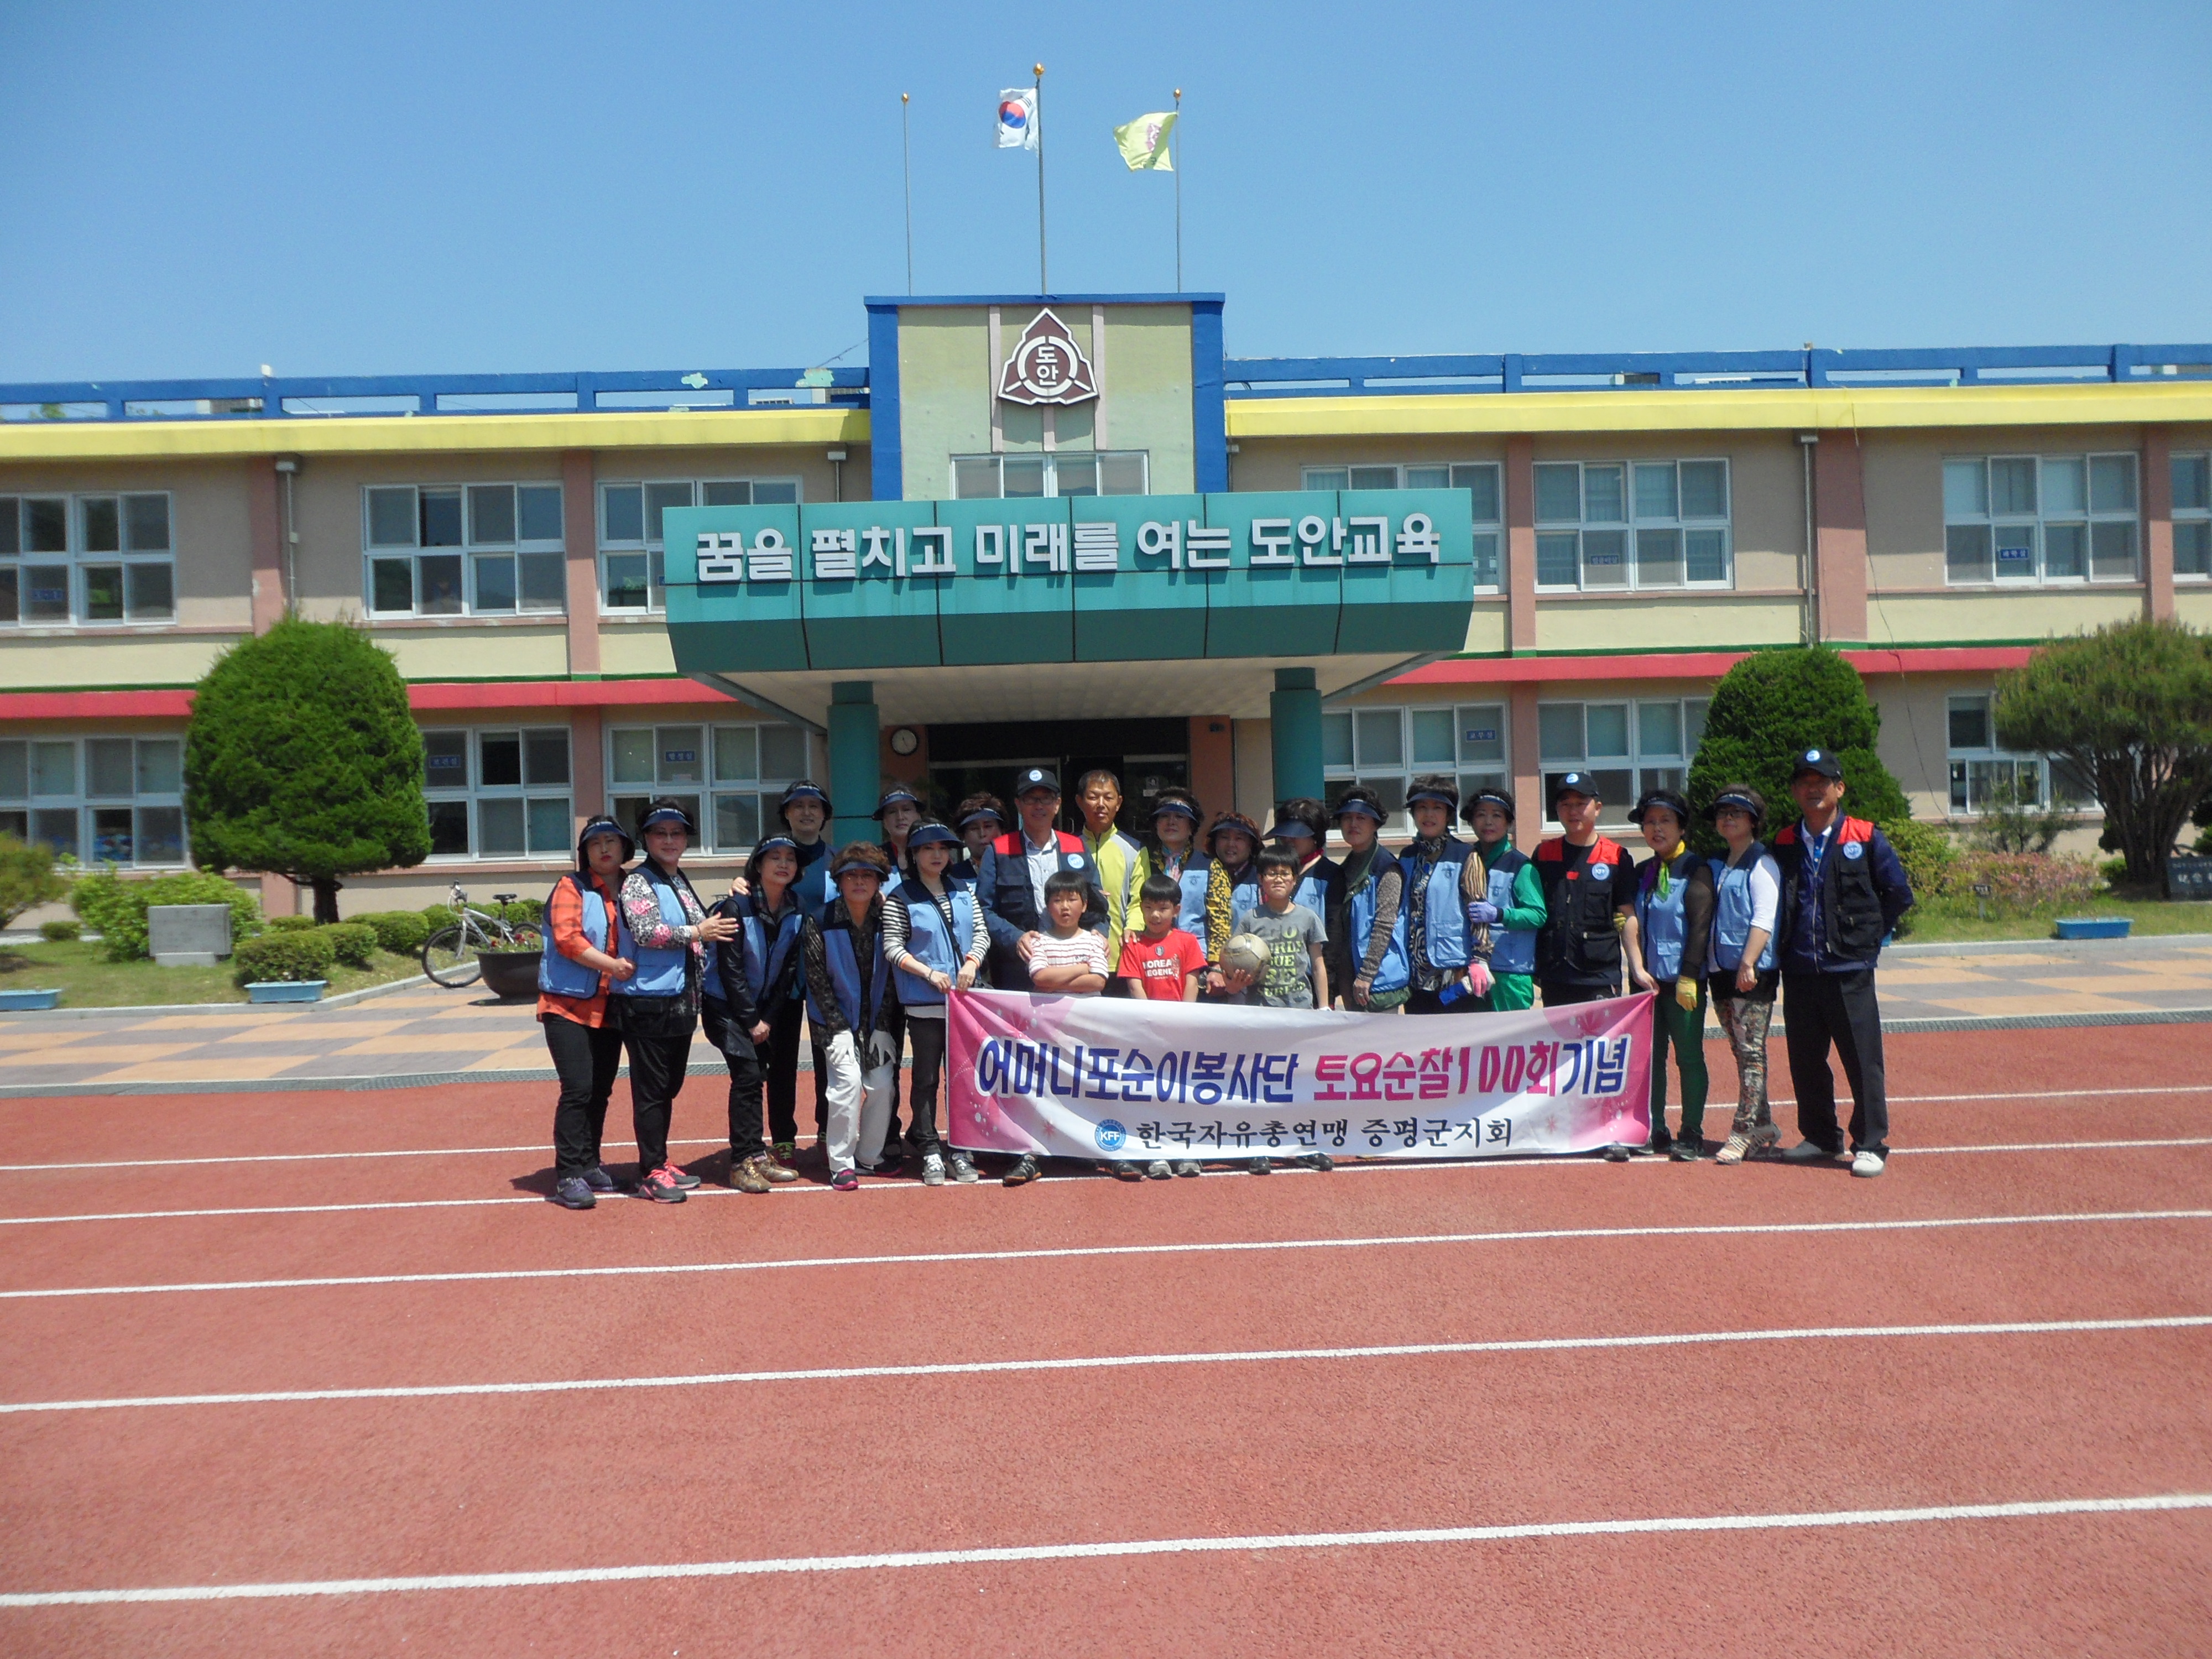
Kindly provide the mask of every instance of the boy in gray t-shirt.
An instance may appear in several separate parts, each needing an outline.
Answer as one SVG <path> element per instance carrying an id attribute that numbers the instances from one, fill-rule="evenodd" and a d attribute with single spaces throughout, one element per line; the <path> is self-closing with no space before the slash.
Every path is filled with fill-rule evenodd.
<path id="1" fill-rule="evenodd" d="M 1232 932 L 1252 934 L 1268 942 L 1271 957 L 1255 987 L 1249 975 L 1231 972 L 1227 980 L 1231 992 L 1258 992 L 1258 1000 L 1268 1007 L 1327 1009 L 1329 995 L 1324 956 L 1327 934 L 1323 921 L 1311 910 L 1291 902 L 1299 878 L 1296 854 L 1273 847 L 1260 854 L 1257 863 L 1260 903 L 1235 915 Z M 1334 1160 L 1319 1152 L 1293 1158 L 1295 1164 L 1318 1170 L 1331 1170 Z M 1266 1157 L 1255 1157 L 1248 1166 L 1253 1173 L 1267 1173 L 1272 1165 Z"/>

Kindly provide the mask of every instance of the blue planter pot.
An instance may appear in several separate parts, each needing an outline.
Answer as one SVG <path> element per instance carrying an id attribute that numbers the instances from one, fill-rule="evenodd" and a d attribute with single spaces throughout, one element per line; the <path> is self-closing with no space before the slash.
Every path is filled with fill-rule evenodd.
<path id="1" fill-rule="evenodd" d="M 2131 917 L 2060 919 L 2055 921 L 2055 936 L 2061 939 L 2123 939 L 2130 936 Z"/>
<path id="2" fill-rule="evenodd" d="M 320 1001 L 328 981 L 259 981 L 249 983 L 246 988 L 251 1002 L 258 1004 L 296 1003 L 310 1003 Z"/>
<path id="3" fill-rule="evenodd" d="M 62 993 L 58 989 L 28 989 L 0 991 L 0 1011 L 30 1011 L 51 1009 L 58 1006 Z"/>

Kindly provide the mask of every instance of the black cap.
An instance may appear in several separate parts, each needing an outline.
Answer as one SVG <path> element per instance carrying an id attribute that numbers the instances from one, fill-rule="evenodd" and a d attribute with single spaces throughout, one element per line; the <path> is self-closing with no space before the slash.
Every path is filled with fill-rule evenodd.
<path id="1" fill-rule="evenodd" d="M 1550 794 L 1550 802 L 1555 808 L 1560 796 L 1567 793 L 1576 793 L 1589 799 L 1601 801 L 1603 798 L 1600 787 L 1593 775 L 1584 771 L 1576 770 L 1563 775 L 1555 781 Z"/>
<path id="2" fill-rule="evenodd" d="M 1799 775 L 1809 772 L 1832 781 L 1841 781 L 1843 775 L 1839 763 L 1832 751 L 1823 748 L 1809 748 L 1796 756 L 1793 760 L 1790 777 L 1793 781 Z"/>
<path id="3" fill-rule="evenodd" d="M 1462 810 L 1462 819 L 1471 825 L 1476 807 L 1485 803 L 1493 804 L 1502 809 L 1510 823 L 1516 818 L 1516 805 L 1511 796 L 1499 789 L 1484 788 L 1476 791 L 1468 798 Z"/>
<path id="4" fill-rule="evenodd" d="M 1014 793 L 1018 800 L 1023 794 L 1042 789 L 1059 795 L 1061 787 L 1054 773 L 1048 769 L 1032 767 L 1021 771 L 1015 781 Z"/>
<path id="5" fill-rule="evenodd" d="M 1656 806 L 1669 811 L 1686 829 L 1692 819 L 1686 800 L 1677 792 L 1668 789 L 1656 789 L 1645 793 L 1628 815 L 1629 823 L 1642 824 L 1648 809 Z"/>

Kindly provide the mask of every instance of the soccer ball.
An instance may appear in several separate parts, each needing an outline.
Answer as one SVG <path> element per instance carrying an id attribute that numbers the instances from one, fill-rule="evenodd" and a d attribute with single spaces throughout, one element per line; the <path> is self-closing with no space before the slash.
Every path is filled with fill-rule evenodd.
<path id="1" fill-rule="evenodd" d="M 1221 966 L 1226 971 L 1248 973 L 1257 975 L 1264 972 L 1270 957 L 1270 946 L 1265 939 L 1249 933 L 1241 933 L 1231 936 L 1222 951 Z"/>

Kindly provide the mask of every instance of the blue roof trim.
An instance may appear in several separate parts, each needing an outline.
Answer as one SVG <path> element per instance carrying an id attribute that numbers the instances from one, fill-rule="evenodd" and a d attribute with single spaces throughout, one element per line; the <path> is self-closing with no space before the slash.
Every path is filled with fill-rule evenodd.
<path id="1" fill-rule="evenodd" d="M 1210 296 L 1192 296 L 1192 317 L 1194 457 L 1195 490 L 1199 494 L 1226 492 L 1230 488 L 1227 449 L 1222 348 L 1223 301 Z"/>
<path id="2" fill-rule="evenodd" d="M 1061 304 L 1179 304 L 1208 302 L 1218 307 L 1225 302 L 1226 294 L 1213 292 L 1158 293 L 1121 293 L 1056 292 L 1042 295 L 1035 293 L 916 296 L 866 296 L 862 302 L 872 310 L 879 307 L 921 307 Z"/>
<path id="3" fill-rule="evenodd" d="M 899 351 L 899 319 L 896 307 L 872 301 L 868 304 L 869 377 L 872 398 L 870 442 L 872 498 L 881 501 L 903 499 Z"/>

